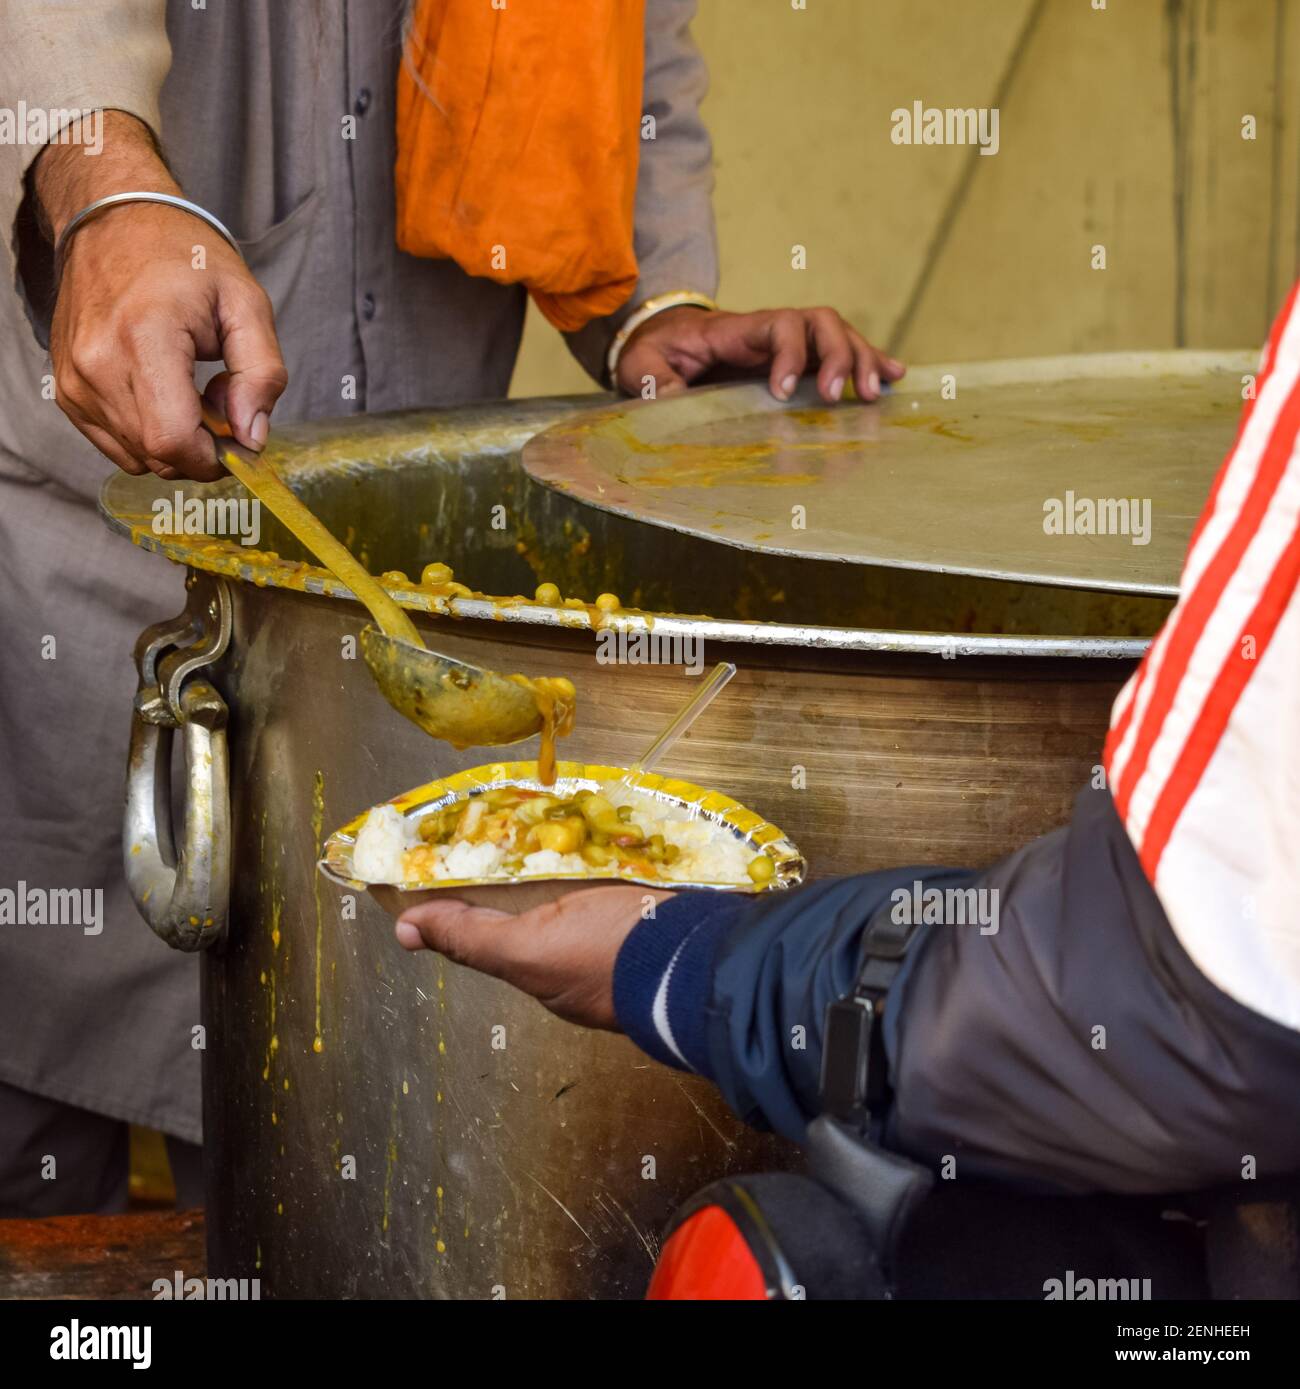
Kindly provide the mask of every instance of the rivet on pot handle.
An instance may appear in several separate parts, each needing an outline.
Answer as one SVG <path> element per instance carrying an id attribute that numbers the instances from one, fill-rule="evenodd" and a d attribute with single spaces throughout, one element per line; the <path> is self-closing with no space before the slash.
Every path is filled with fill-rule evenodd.
<path id="1" fill-rule="evenodd" d="M 198 672 L 222 657 L 230 636 L 230 600 L 224 581 L 191 572 L 187 608 L 180 616 L 146 629 L 134 648 L 139 680 L 133 711 L 123 842 L 126 879 L 136 905 L 154 932 L 173 948 L 188 951 L 209 949 L 223 941 L 227 930 L 231 847 L 226 705 L 217 689 Z M 180 849 L 174 843 L 171 786 L 172 735 L 179 729 L 183 741 L 186 789 Z"/>

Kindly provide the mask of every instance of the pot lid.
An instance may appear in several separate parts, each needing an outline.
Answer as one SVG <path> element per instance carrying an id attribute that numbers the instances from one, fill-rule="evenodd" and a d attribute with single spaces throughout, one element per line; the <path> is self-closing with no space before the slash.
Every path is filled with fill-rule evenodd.
<path id="1" fill-rule="evenodd" d="M 731 546 L 826 560 L 1155 595 L 1175 594 L 1186 544 L 1233 435 L 1245 378 L 1255 371 L 1256 353 L 1163 352 L 1060 357 L 913 369 L 881 402 L 823 405 L 809 379 L 788 403 L 777 402 L 759 382 L 699 389 L 653 401 L 626 401 L 554 424 L 525 444 L 522 460 L 531 477 L 591 506 Z"/>

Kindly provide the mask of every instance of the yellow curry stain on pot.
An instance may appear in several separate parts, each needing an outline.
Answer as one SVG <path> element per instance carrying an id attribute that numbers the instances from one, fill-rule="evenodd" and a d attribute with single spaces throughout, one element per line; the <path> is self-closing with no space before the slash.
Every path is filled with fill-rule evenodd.
<path id="1" fill-rule="evenodd" d="M 326 569 L 309 562 L 284 558 L 274 551 L 249 548 L 230 540 L 207 540 L 204 544 L 155 532 L 150 521 L 125 517 L 133 543 L 183 566 L 259 587 L 272 586 L 290 591 L 348 599 L 353 597 L 349 589 Z M 528 607 L 555 608 L 563 626 L 599 630 L 609 623 L 610 613 L 597 603 L 571 597 L 552 603 L 521 595 L 492 595 L 455 582 L 416 585 L 398 571 L 387 571 L 392 582 L 383 585 L 399 606 L 453 619 L 481 616 L 458 607 L 464 599 L 491 606 L 494 618 L 503 619 L 507 612 Z M 653 615 L 633 608 L 618 608 L 619 613 L 652 624 Z M 527 557 L 531 547 L 521 540 L 519 552 Z"/>
<path id="2" fill-rule="evenodd" d="M 313 893 L 316 917 L 315 952 L 315 1033 L 312 1045 L 313 1053 L 320 1054 L 323 1050 L 323 1044 L 321 1020 L 321 966 L 323 935 L 323 909 L 320 891 L 320 875 L 313 873 Z M 324 814 L 323 771 L 317 770 L 313 779 L 312 824 L 315 846 L 313 858 L 318 860 L 322 851 Z"/>
<path id="3" fill-rule="evenodd" d="M 917 430 L 925 430 L 938 436 L 964 442 L 974 442 L 973 436 L 961 432 L 937 416 L 913 413 L 891 416 L 884 422 L 890 427 Z"/>
<path id="4" fill-rule="evenodd" d="M 398 1103 L 395 1095 L 392 1102 L 390 1117 L 390 1133 L 387 1146 L 381 1229 L 386 1233 L 390 1224 L 392 1183 L 393 1170 L 398 1157 L 398 1147 L 396 1135 L 397 1113 Z"/>
<path id="5" fill-rule="evenodd" d="M 806 408 L 788 409 L 783 412 L 782 418 L 794 421 L 806 427 L 819 428 L 828 428 L 839 422 L 840 415 L 828 407 L 808 407 Z"/>
<path id="6" fill-rule="evenodd" d="M 816 485 L 821 474 L 773 471 L 773 459 L 800 456 L 814 459 L 864 452 L 870 445 L 868 441 L 832 437 L 818 440 L 768 439 L 744 443 L 685 443 L 673 441 L 650 442 L 640 439 L 625 427 L 611 426 L 631 454 L 664 458 L 663 468 L 637 473 L 634 479 L 619 474 L 619 480 L 647 487 L 679 488 L 684 487 L 767 486 Z"/>
<path id="7" fill-rule="evenodd" d="M 665 450 L 669 456 L 664 468 L 637 474 L 635 481 L 640 486 L 656 488 L 710 488 L 730 486 L 812 486 L 821 480 L 818 474 L 802 472 L 783 473 L 771 471 L 769 464 L 773 458 L 796 452 L 810 451 L 825 454 L 834 447 L 826 444 L 785 444 L 765 443 L 722 447 L 710 445 L 678 445 Z M 621 476 L 620 481 L 632 480 Z M 836 451 L 845 451 L 842 445 Z"/>
<path id="8" fill-rule="evenodd" d="M 272 1062 L 279 1048 L 278 1036 L 276 1032 L 276 1009 L 275 970 L 269 972 L 268 988 L 269 1010 L 268 1043 L 262 1077 L 265 1082 L 270 1082 Z M 263 980 L 268 979 L 264 973 Z"/>

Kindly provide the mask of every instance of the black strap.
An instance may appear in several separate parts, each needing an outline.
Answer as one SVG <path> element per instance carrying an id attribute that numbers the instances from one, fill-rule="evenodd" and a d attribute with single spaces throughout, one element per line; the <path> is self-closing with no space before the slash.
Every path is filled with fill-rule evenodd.
<path id="1" fill-rule="evenodd" d="M 900 970 L 915 933 L 916 923 L 911 920 L 896 920 L 894 907 L 877 911 L 864 932 L 862 962 L 852 994 L 829 1003 L 824 1021 L 821 1078 L 821 1109 L 863 1136 L 878 1121 L 888 1095 L 888 1065 L 884 1049 L 884 1009 L 888 992 Z"/>

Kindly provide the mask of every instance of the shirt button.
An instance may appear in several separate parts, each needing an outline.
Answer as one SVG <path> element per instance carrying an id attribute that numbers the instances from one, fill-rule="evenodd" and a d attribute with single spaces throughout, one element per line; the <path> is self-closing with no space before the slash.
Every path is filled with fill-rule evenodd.
<path id="1" fill-rule="evenodd" d="M 364 318 L 368 321 L 373 320 L 376 310 L 376 303 L 374 295 L 370 292 L 366 292 L 362 300 L 362 310 Z"/>
<path id="2" fill-rule="evenodd" d="M 354 107 L 355 114 L 359 116 L 364 116 L 368 110 L 371 104 L 372 96 L 370 89 L 362 87 L 355 98 Z"/>

